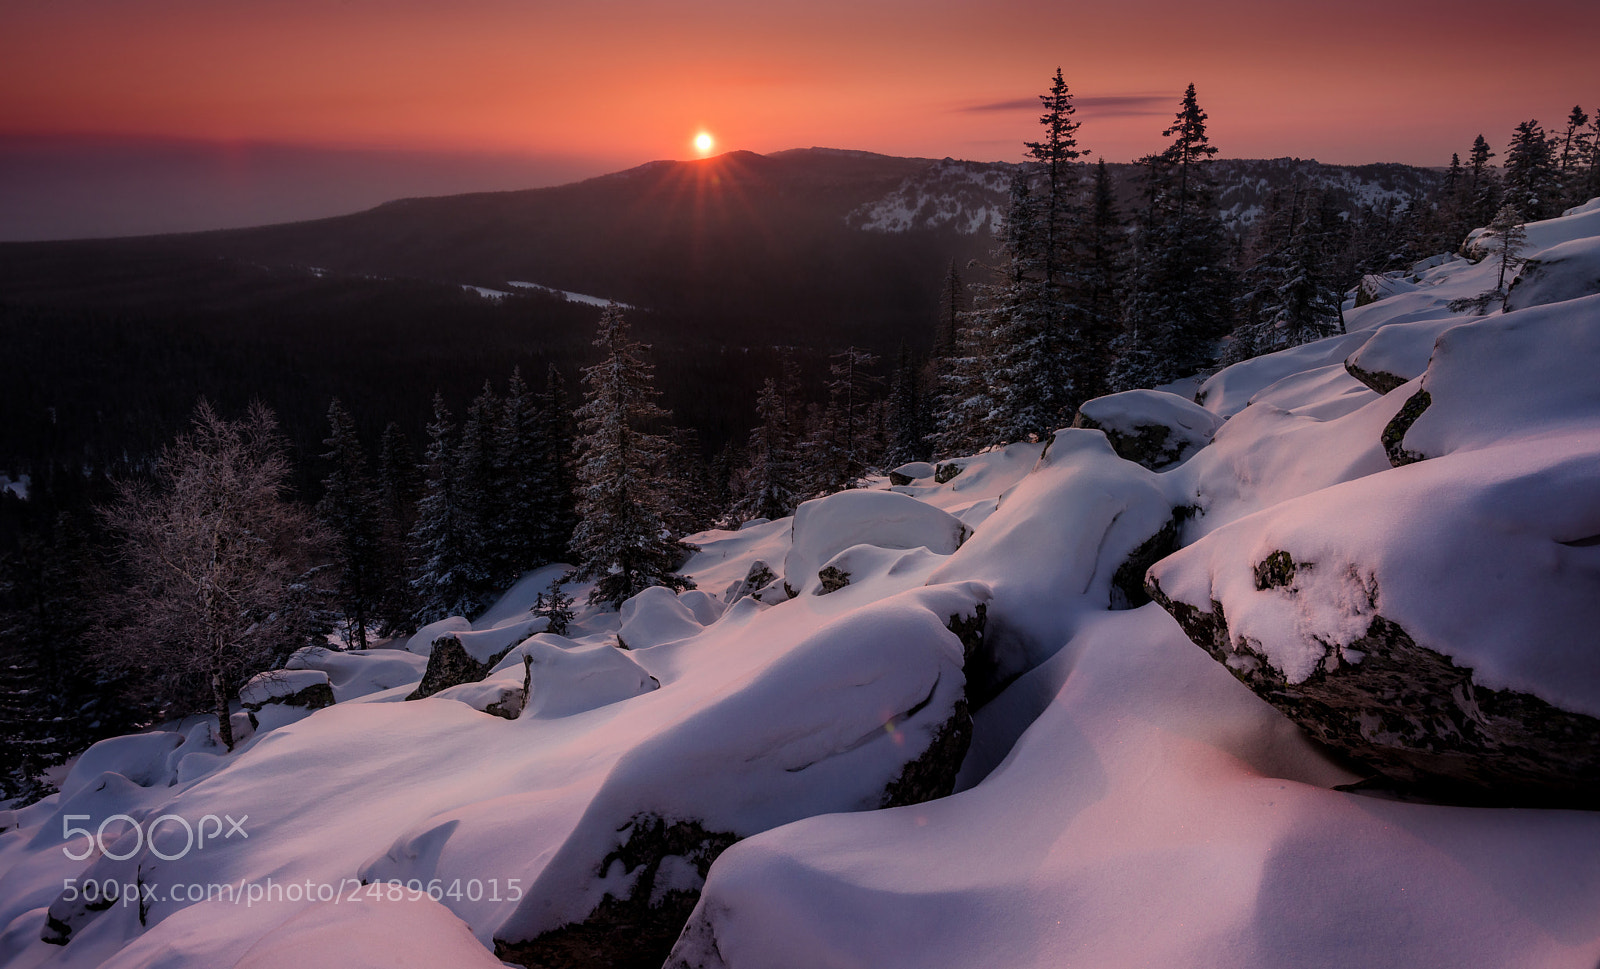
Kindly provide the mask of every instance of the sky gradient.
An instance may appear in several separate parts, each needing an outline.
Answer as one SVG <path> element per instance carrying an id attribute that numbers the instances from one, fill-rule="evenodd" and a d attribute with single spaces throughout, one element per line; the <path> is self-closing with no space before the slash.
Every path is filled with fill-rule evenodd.
<path id="1" fill-rule="evenodd" d="M 0 178 L 0 237 L 19 238 L 17 211 L 27 209 L 31 237 L 47 234 L 54 195 L 76 170 L 83 218 L 163 177 L 200 189 L 256 195 L 251 216 L 353 210 L 390 196 L 551 184 L 657 159 L 693 157 L 692 137 L 704 129 L 722 149 L 766 151 L 821 145 L 917 156 L 1013 160 L 1033 133 L 1037 101 L 1058 64 L 1079 101 L 1082 144 L 1113 162 L 1156 150 L 1185 84 L 1194 82 L 1224 156 L 1300 156 L 1336 163 L 1391 161 L 1440 166 L 1482 131 L 1500 152 L 1515 122 L 1531 117 L 1557 128 L 1574 102 L 1600 108 L 1600 5 L 1588 0 L 1303 3 L 1228 0 L 1203 6 L 1167 0 L 1119 3 L 814 0 L 804 3 L 481 0 L 75 0 L 7 5 L 0 37 Z M 363 180 L 363 158 L 387 174 Z"/>

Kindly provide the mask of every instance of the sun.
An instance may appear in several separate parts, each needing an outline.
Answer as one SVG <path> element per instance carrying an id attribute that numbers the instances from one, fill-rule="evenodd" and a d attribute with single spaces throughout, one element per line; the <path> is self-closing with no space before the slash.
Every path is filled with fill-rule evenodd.
<path id="1" fill-rule="evenodd" d="M 703 156 L 710 154 L 715 144 L 713 136 L 709 132 L 701 131 L 693 137 L 693 146 L 698 153 Z"/>

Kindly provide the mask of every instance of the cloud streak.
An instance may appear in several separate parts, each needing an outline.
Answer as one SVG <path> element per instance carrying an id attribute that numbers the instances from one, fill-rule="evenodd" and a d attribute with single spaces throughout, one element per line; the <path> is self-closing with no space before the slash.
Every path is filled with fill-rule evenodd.
<path id="1" fill-rule="evenodd" d="M 1160 115 L 1176 110 L 1175 105 L 1179 98 L 1175 95 L 1108 95 L 1104 96 L 1075 96 L 1073 100 L 1074 106 L 1085 113 L 1097 117 L 1122 117 Z M 1000 113 L 1025 110 L 1041 110 L 1041 104 L 1037 96 L 969 106 L 957 109 L 965 113 Z"/>

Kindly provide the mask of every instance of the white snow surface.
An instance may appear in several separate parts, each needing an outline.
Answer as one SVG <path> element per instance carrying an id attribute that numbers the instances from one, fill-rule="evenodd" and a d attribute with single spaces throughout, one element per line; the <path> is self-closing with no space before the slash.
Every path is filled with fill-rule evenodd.
<path id="1" fill-rule="evenodd" d="M 331 685 L 329 675 L 323 670 L 307 669 L 286 669 L 261 673 L 251 678 L 239 691 L 239 700 L 245 704 L 261 704 L 285 699 L 304 690 L 320 685 Z"/>
<path id="2" fill-rule="evenodd" d="M 943 463 L 956 477 L 891 488 L 887 481 L 805 504 L 795 517 L 690 536 L 692 592 L 653 589 L 615 610 L 585 604 L 587 585 L 568 586 L 579 605 L 565 636 L 552 635 L 528 610 L 566 567 L 530 572 L 475 624 L 458 617 L 417 633 L 407 649 L 301 650 L 288 666 L 332 684 L 335 706 L 237 727 L 239 744 L 227 753 L 205 718 L 97 744 L 75 761 L 56 795 L 0 816 L 0 967 L 195 969 L 276 965 L 494 965 L 493 939 L 521 940 L 588 915 L 607 893 L 627 895 L 638 875 L 606 860 L 652 815 L 743 838 L 713 865 L 677 952 L 682 964 L 718 967 L 1057 967 L 1504 967 L 1594 969 L 1600 954 L 1600 812 L 1461 808 L 1384 800 L 1333 789 L 1356 779 L 1186 637 L 1156 605 L 1127 610 L 1124 562 L 1153 536 L 1176 533 L 1181 548 L 1152 569 L 1167 593 L 1207 609 L 1213 599 L 1292 677 L 1336 660 L 1376 613 L 1473 669 L 1476 678 L 1600 716 L 1600 508 L 1599 295 L 1576 295 L 1582 259 L 1548 260 L 1541 304 L 1469 318 L 1447 304 L 1492 288 L 1494 267 L 1449 257 L 1418 264 L 1392 295 L 1347 313 L 1348 334 L 1227 368 L 1205 384 L 1203 408 L 1223 424 L 1188 462 L 1159 474 L 1117 457 L 1100 431 L 1076 430 Z M 950 798 L 882 810 L 884 792 L 977 687 L 1001 690 L 973 713 L 973 738 Z M 178 886 L 355 885 L 362 881 L 479 882 L 480 891 L 409 902 L 192 901 Z M 455 635 L 483 658 L 510 648 L 484 681 L 407 702 L 440 635 Z M 1424 460 L 1393 468 L 1381 443 L 1384 428 L 1419 389 L 1433 400 L 1402 440 Z M 1600 204 L 1535 227 L 1542 252 L 1600 235 Z M 63 891 L 86 880 L 146 885 L 155 897 L 96 910 Z M 185 854 L 182 827 L 160 816 L 242 818 L 249 837 L 215 838 Z M 984 684 L 976 682 L 949 619 L 986 613 Z M 1278 548 L 1304 563 L 1288 589 L 1256 590 L 1252 566 Z M 1344 372 L 1347 357 L 1408 381 L 1381 397 Z M 796 591 L 734 597 L 758 562 Z M 514 721 L 481 712 L 527 677 L 528 704 Z M 656 888 L 702 888 L 692 866 L 667 858 Z M 823 596 L 815 572 L 832 563 L 850 583 Z M 66 946 L 42 942 L 52 916 L 71 930 Z M 90 849 L 102 822 L 107 855 Z"/>

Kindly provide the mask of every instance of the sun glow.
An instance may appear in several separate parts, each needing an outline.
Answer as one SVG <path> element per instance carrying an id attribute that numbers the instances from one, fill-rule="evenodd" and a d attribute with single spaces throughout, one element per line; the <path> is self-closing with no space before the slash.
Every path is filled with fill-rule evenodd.
<path id="1" fill-rule="evenodd" d="M 710 133 L 702 131 L 693 137 L 693 145 L 695 149 L 700 155 L 705 156 L 710 154 L 715 144 L 713 137 Z"/>

